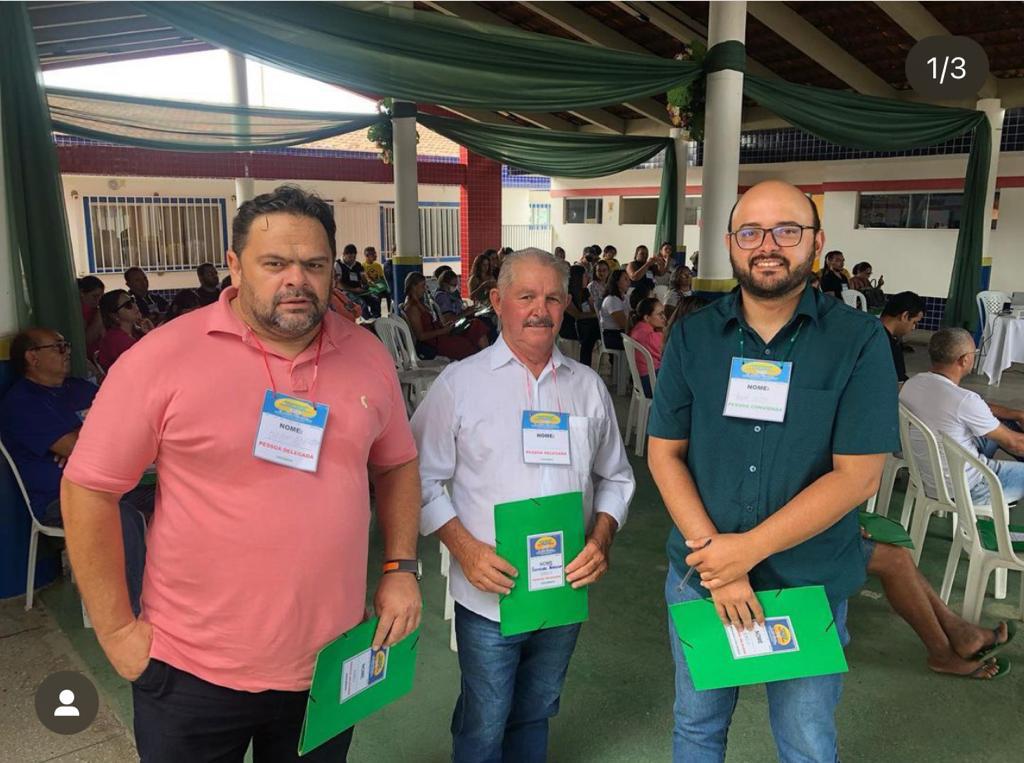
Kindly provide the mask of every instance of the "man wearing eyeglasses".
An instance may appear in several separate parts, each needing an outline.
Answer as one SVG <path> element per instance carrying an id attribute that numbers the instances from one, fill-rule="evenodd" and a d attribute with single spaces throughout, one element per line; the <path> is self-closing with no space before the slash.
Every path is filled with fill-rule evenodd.
<path id="1" fill-rule="evenodd" d="M 66 462 L 77 442 L 82 424 L 97 392 L 97 387 L 86 380 L 70 376 L 70 343 L 59 333 L 50 329 L 32 328 L 19 333 L 11 343 L 11 361 L 18 378 L 0 402 L 0 437 L 14 460 L 29 496 L 32 512 L 45 525 L 59 527 L 63 525 L 60 501 L 60 482 Z M 126 494 L 120 507 L 130 602 L 138 613 L 145 553 L 144 542 L 144 525 L 139 512 L 153 513 L 153 487 L 145 487 Z"/>
<path id="2" fill-rule="evenodd" d="M 666 346 L 650 419 L 649 466 L 674 523 L 668 544 L 670 563 L 665 591 L 668 604 L 710 597 L 723 624 L 746 630 L 765 619 L 755 591 L 814 585 L 824 586 L 841 644 L 847 644 L 846 601 L 863 583 L 866 570 L 855 508 L 877 490 L 886 454 L 898 450 L 896 378 L 882 326 L 873 316 L 850 309 L 808 285 L 812 264 L 825 242 L 815 204 L 788 182 L 765 181 L 749 189 L 735 205 L 725 237 L 738 288 L 676 324 Z M 839 674 L 766 683 L 772 730 L 781 761 L 838 760 L 834 713 L 843 686 Z M 696 690 L 677 634 L 670 618 L 670 640 L 676 668 L 674 761 L 722 761 L 738 689 Z M 768 396 L 746 377 L 753 362 L 778 384 Z"/>

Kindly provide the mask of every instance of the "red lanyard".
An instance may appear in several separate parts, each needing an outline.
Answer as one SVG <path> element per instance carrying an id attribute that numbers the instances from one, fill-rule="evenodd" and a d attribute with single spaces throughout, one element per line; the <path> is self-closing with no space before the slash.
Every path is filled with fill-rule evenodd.
<path id="1" fill-rule="evenodd" d="M 554 360 L 554 355 L 550 360 L 552 375 L 555 388 L 556 397 L 556 401 L 558 405 L 558 411 L 561 412 L 562 408 L 558 389 L 556 368 Z M 530 384 L 530 375 L 528 369 L 524 367 L 524 371 L 527 375 L 526 380 L 526 386 L 528 406 L 532 406 L 532 390 Z M 538 406 L 540 405 L 539 382 L 538 378 Z"/>
<path id="2" fill-rule="evenodd" d="M 313 392 L 317 379 L 319 362 L 321 354 L 324 331 L 322 325 L 318 337 L 317 350 L 316 352 L 313 377 L 308 394 L 313 399 Z M 261 351 L 272 389 L 276 396 L 277 392 L 272 373 L 269 365 L 268 354 L 256 335 L 250 328 L 250 334 Z"/>

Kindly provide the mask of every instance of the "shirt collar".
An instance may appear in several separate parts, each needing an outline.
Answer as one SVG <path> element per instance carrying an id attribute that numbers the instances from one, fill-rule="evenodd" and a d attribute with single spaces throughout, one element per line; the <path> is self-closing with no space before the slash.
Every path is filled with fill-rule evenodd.
<path id="1" fill-rule="evenodd" d="M 489 348 L 490 356 L 490 370 L 495 370 L 511 362 L 522 363 L 513 353 L 505 341 L 503 334 L 499 334 L 497 341 Z M 555 368 L 566 368 L 572 373 L 572 366 L 568 364 L 565 357 L 556 344 L 552 350 L 552 360 Z"/>
<path id="2" fill-rule="evenodd" d="M 259 346 L 252 339 L 253 334 L 247 325 L 240 319 L 231 306 L 231 302 L 238 294 L 238 288 L 231 286 L 222 290 L 217 302 L 204 309 L 208 310 L 206 334 L 225 333 L 237 336 L 246 344 L 258 350 Z M 322 322 L 324 337 L 320 355 L 338 349 L 340 345 L 357 327 L 328 310 Z M 317 342 L 313 341 L 294 361 L 296 364 L 305 360 L 304 356 L 311 353 L 315 356 Z"/>
<path id="3" fill-rule="evenodd" d="M 835 305 L 822 302 L 826 299 L 836 302 L 833 298 L 826 296 L 807 284 L 802 294 L 790 323 L 798 316 L 806 316 L 816 327 L 820 318 Z M 727 296 L 720 299 L 715 302 L 723 330 L 728 329 L 734 322 L 746 325 L 742 315 L 740 287 L 736 286 Z"/>

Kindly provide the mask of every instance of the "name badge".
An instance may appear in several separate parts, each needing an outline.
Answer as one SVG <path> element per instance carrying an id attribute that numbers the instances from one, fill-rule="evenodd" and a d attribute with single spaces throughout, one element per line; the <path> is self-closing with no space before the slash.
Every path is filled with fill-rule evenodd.
<path id="1" fill-rule="evenodd" d="M 528 464 L 571 465 L 569 426 L 569 416 L 565 412 L 523 411 L 522 425 L 523 437 L 523 461 Z"/>
<path id="2" fill-rule="evenodd" d="M 782 362 L 734 357 L 732 361 L 726 401 L 723 415 L 733 417 L 772 422 L 784 422 L 793 362 Z"/>
<path id="3" fill-rule="evenodd" d="M 329 409 L 326 405 L 266 390 L 260 416 L 260 422 L 254 446 L 254 457 L 306 472 L 316 472 Z"/>
<path id="4" fill-rule="evenodd" d="M 527 535 L 528 573 L 528 591 L 534 591 L 565 587 L 564 564 L 564 536 L 562 531 Z"/>

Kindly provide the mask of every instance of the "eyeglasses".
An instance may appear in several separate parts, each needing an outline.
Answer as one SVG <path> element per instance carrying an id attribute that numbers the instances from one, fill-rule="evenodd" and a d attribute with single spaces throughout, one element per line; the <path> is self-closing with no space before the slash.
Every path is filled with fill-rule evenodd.
<path id="1" fill-rule="evenodd" d="M 769 229 L 757 227 L 746 227 L 729 233 L 735 240 L 740 249 L 751 250 L 760 247 L 764 240 L 766 234 L 770 231 L 776 244 L 781 247 L 795 247 L 801 242 L 804 230 L 817 230 L 816 226 L 810 226 L 791 224 L 776 226 Z"/>
<path id="2" fill-rule="evenodd" d="M 32 351 L 43 350 L 43 349 L 54 348 L 62 355 L 68 353 L 71 347 L 71 342 L 64 340 L 62 340 L 55 343 L 37 346 L 29 349 Z"/>
<path id="3" fill-rule="evenodd" d="M 117 306 L 116 311 L 120 311 L 136 304 L 136 300 L 134 296 L 130 296 L 126 301 L 121 304 Z"/>

